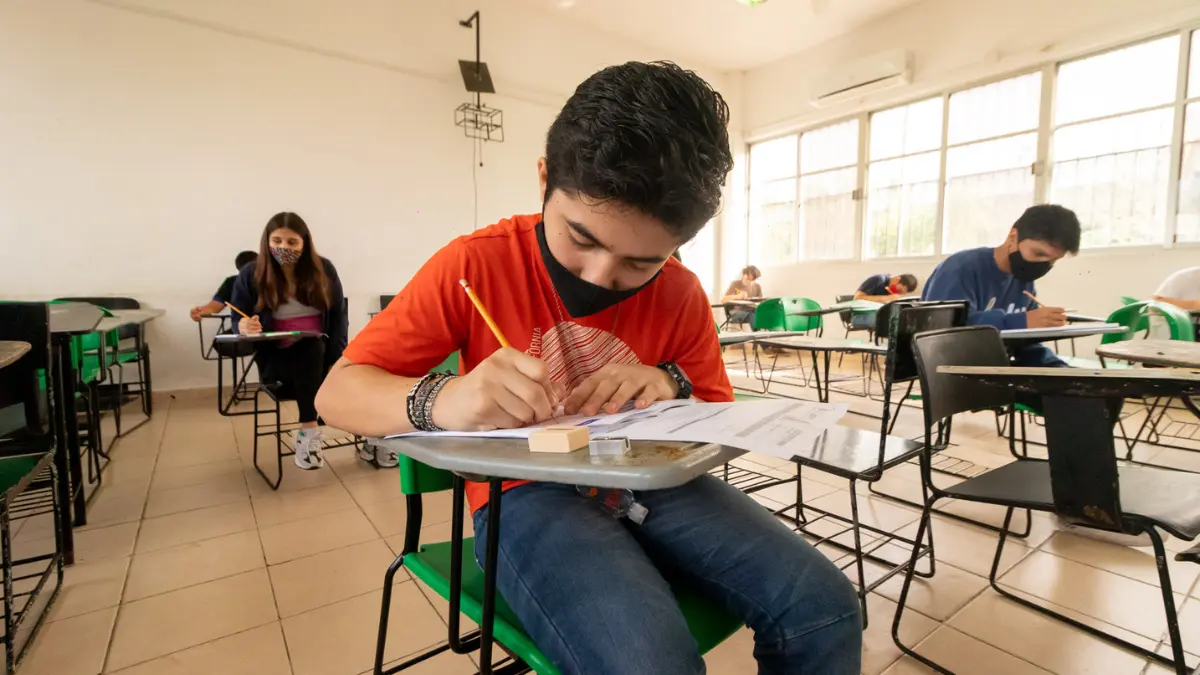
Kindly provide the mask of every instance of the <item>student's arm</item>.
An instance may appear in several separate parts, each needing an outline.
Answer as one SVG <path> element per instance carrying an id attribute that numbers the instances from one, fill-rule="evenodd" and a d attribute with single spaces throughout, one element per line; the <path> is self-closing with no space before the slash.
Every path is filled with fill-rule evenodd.
<path id="1" fill-rule="evenodd" d="M 1154 295 L 1152 300 L 1168 303 L 1176 306 L 1182 309 L 1189 310 L 1200 310 L 1200 300 L 1190 300 L 1178 298 L 1166 297 L 1158 295 Z"/>
<path id="2" fill-rule="evenodd" d="M 725 294 L 722 298 L 722 302 L 729 302 L 733 300 L 737 300 L 744 299 L 746 296 L 745 292 L 739 289 L 735 283 L 731 283 Z"/>
<path id="3" fill-rule="evenodd" d="M 399 295 L 357 335 L 328 374 L 317 395 L 316 406 L 323 419 L 332 426 L 363 436 L 382 436 L 414 430 L 407 415 L 407 396 L 416 382 L 453 352 L 465 348 L 472 331 L 487 331 L 457 281 L 473 276 L 461 244 L 452 243 L 427 262 Z M 554 393 L 545 364 L 539 359 L 510 348 L 498 349 L 467 374 L 448 382 L 434 401 L 433 420 L 439 427 L 460 431 L 518 427 L 551 417 Z"/>
<path id="4" fill-rule="evenodd" d="M 900 298 L 900 296 L 888 295 L 868 295 L 862 291 L 857 291 L 853 299 L 879 303 L 884 304 L 892 302 Z"/>
<path id="5" fill-rule="evenodd" d="M 701 286 L 697 281 L 678 317 L 678 330 L 674 331 L 677 344 L 676 349 L 667 357 L 682 369 L 693 385 L 693 398 L 709 402 L 724 402 L 733 400 L 733 391 L 722 358 L 718 335 L 712 324 L 711 311 Z"/>
<path id="6" fill-rule="evenodd" d="M 231 305 L 251 316 L 251 319 L 240 318 L 233 322 L 234 333 L 256 334 L 263 332 L 263 326 L 256 312 L 257 300 L 257 294 L 253 288 L 253 266 L 247 266 L 238 276 L 233 286 Z"/>
<path id="7" fill-rule="evenodd" d="M 943 301 L 966 300 L 969 305 L 968 323 L 974 325 L 992 325 L 999 330 L 1023 328 L 1027 327 L 1025 313 L 1009 313 L 1001 309 L 980 309 L 986 306 L 988 300 L 980 297 L 977 286 L 969 269 L 961 266 L 945 268 L 933 276 L 927 284 L 923 298 L 930 301 Z"/>
<path id="8" fill-rule="evenodd" d="M 192 308 L 190 315 L 193 321 L 199 322 L 203 316 L 215 314 L 224 309 L 224 304 L 216 300 L 212 300 L 205 304 Z"/>

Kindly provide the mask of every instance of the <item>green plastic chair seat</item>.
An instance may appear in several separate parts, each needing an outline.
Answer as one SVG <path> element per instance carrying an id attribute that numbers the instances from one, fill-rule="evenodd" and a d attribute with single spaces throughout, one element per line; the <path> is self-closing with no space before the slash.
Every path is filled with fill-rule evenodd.
<path id="1" fill-rule="evenodd" d="M 673 586 L 676 599 L 702 654 L 710 650 L 737 631 L 743 624 L 714 602 L 685 587 Z M 498 593 L 493 633 L 495 638 L 523 660 L 540 675 L 558 675 L 560 671 L 553 666 L 527 635 L 512 610 Z M 449 583 L 451 567 L 451 541 L 436 544 L 422 545 L 417 553 L 406 555 L 403 565 L 445 599 L 449 599 L 450 593 Z M 484 580 L 483 570 L 475 563 L 472 538 L 463 538 L 462 592 L 460 605 L 461 611 L 477 623 L 481 621 Z"/>
<path id="2" fill-rule="evenodd" d="M 0 458 L 0 495 L 3 495 L 25 478 L 37 465 L 42 459 L 42 455 L 24 455 L 6 458 Z"/>
<path id="3" fill-rule="evenodd" d="M 1019 402 L 1015 404 L 1015 410 L 1018 412 L 1026 413 L 1034 415 L 1041 416 L 1042 412 L 1024 403 L 1019 403 Z"/>

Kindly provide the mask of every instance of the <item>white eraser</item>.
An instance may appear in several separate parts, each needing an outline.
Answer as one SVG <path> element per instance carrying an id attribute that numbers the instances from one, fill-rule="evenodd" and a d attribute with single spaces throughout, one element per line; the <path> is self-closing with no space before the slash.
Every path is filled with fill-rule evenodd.
<path id="1" fill-rule="evenodd" d="M 588 446 L 590 437 L 588 427 L 579 426 L 577 427 L 550 427 L 532 432 L 529 437 L 529 447 L 531 452 L 558 453 L 569 453 Z"/>

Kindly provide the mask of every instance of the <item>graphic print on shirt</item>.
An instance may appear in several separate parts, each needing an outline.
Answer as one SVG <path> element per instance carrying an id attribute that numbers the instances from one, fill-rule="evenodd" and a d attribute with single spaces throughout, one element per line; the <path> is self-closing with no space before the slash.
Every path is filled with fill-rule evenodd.
<path id="1" fill-rule="evenodd" d="M 611 333 L 600 329 L 581 326 L 572 322 L 561 322 L 544 333 L 538 328 L 534 331 L 527 354 L 541 359 L 546 363 L 552 381 L 564 384 L 568 392 L 575 389 L 585 378 L 609 363 L 630 364 L 640 364 L 639 359 L 628 345 Z"/>

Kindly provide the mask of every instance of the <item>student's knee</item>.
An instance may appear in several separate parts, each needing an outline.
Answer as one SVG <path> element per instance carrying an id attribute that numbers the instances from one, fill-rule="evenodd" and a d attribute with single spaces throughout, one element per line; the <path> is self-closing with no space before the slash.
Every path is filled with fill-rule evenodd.
<path id="1" fill-rule="evenodd" d="M 802 640 L 817 640 L 824 642 L 835 640 L 861 640 L 861 608 L 855 587 L 836 565 L 821 556 L 821 560 L 809 565 L 797 579 L 801 587 L 791 594 L 790 601 L 778 606 L 774 623 L 776 639 L 783 641 Z"/>

